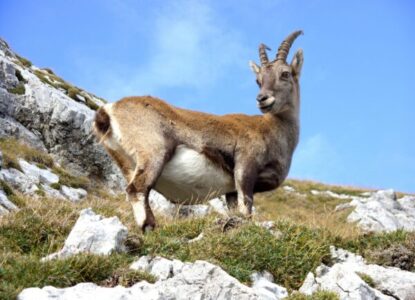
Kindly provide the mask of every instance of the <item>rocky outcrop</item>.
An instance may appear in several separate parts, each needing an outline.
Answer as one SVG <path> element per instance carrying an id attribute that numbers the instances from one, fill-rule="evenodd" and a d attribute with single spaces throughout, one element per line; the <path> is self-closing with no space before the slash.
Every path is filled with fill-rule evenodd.
<path id="1" fill-rule="evenodd" d="M 404 271 L 400 269 L 391 267 L 384 267 L 377 265 L 367 264 L 362 257 L 341 249 L 336 249 L 332 246 L 330 250 L 332 257 L 336 263 L 332 266 L 321 265 L 316 269 L 315 274 L 311 273 L 308 274 L 305 281 L 299 291 L 309 296 L 318 290 L 327 290 L 335 292 L 339 295 L 340 299 L 354 299 L 358 300 L 383 299 L 396 299 L 407 300 L 414 299 L 415 295 L 415 273 Z"/>
<path id="2" fill-rule="evenodd" d="M 126 250 L 124 243 L 127 237 L 128 231 L 126 227 L 121 223 L 118 217 L 104 218 L 101 216 L 94 213 L 91 208 L 81 210 L 80 216 L 74 226 L 65 242 L 64 247 L 58 252 L 50 255 L 42 259 L 44 261 L 58 258 L 64 258 L 81 253 L 87 253 L 103 255 L 107 255 L 115 251 L 121 252 Z"/>
<path id="3" fill-rule="evenodd" d="M 5 169 L 0 169 L 0 178 L 10 185 L 12 187 L 22 193 L 34 196 L 38 194 L 58 199 L 67 200 L 74 202 L 78 202 L 87 196 L 87 191 L 81 188 L 74 188 L 59 184 L 59 176 L 50 169 L 44 169 L 37 166 L 22 159 L 21 158 L 18 162 L 21 171 L 13 168 Z M 51 187 L 58 183 L 58 189 Z"/>
<path id="4" fill-rule="evenodd" d="M 70 97 L 72 86 L 65 90 L 59 86 L 69 86 L 66 82 L 60 81 L 54 86 L 57 77 L 48 71 L 44 70 L 22 63 L 22 59 L 12 52 L 5 42 L 0 39 L 0 137 L 13 137 L 25 142 L 35 148 L 49 152 L 56 161 L 75 172 L 88 176 L 95 176 L 105 179 L 110 188 L 121 188 L 124 184 L 122 176 L 102 147 L 97 143 L 91 134 L 92 122 L 94 115 L 94 111 L 84 103 L 80 97 L 76 97 L 77 101 Z M 94 96 L 82 91 L 84 100 L 88 94 L 88 99 L 94 103 L 95 107 L 102 105 L 102 101 Z"/>
<path id="5" fill-rule="evenodd" d="M 148 272 L 159 278 L 153 285 L 143 280 L 129 288 L 119 286 L 112 288 L 101 287 L 91 283 L 84 283 L 68 288 L 59 289 L 52 287 L 24 289 L 17 298 L 21 300 L 32 299 L 149 299 L 227 299 L 258 299 L 277 300 L 287 296 L 287 290 L 271 282 L 272 277 L 258 273 L 253 275 L 254 280 L 252 288 L 244 285 L 217 266 L 205 261 L 197 261 L 193 263 L 186 263 L 176 260 L 170 260 L 159 257 L 153 258 L 146 256 L 131 265 L 132 269 Z"/>
<path id="6" fill-rule="evenodd" d="M 415 197 L 411 196 L 405 196 L 397 200 L 396 193 L 392 190 L 382 190 L 369 194 L 369 197 L 353 197 L 353 200 L 349 203 L 340 205 L 336 209 L 338 210 L 346 208 L 354 208 L 354 209 L 347 219 L 348 222 L 356 222 L 359 227 L 368 232 L 388 232 L 395 231 L 399 229 L 403 229 L 409 231 L 415 231 Z"/>

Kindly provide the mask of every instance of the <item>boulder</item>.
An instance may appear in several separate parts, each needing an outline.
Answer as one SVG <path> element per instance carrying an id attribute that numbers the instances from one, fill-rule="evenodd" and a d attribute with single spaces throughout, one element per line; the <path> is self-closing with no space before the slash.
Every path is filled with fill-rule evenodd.
<path id="1" fill-rule="evenodd" d="M 43 72 L 34 66 L 28 67 L 20 65 L 17 57 L 4 41 L 0 40 L 0 137 L 14 137 L 40 150 L 48 151 L 56 161 L 68 168 L 72 171 L 84 176 L 95 175 L 105 180 L 110 189 L 122 189 L 125 183 L 120 171 L 109 157 L 101 145 L 99 145 L 92 134 L 92 124 L 95 112 L 81 101 L 75 101 L 59 89 L 41 80 L 34 72 Z M 24 95 L 17 95 L 7 91 L 19 84 L 24 84 L 25 90 Z M 98 106 L 104 103 L 92 95 L 88 94 Z M 88 93 L 82 91 L 82 95 Z"/>
<path id="2" fill-rule="evenodd" d="M 287 296 L 287 290 L 272 283 L 272 276 L 266 273 L 253 274 L 253 288 L 245 286 L 218 266 L 205 261 L 197 261 L 193 263 L 186 263 L 176 260 L 170 260 L 159 257 L 144 256 L 131 265 L 131 269 L 149 272 L 159 279 L 153 284 L 143 281 L 139 282 L 128 288 L 117 286 L 113 288 L 100 287 L 92 283 L 81 283 L 75 286 L 66 288 L 59 288 L 49 287 L 24 289 L 18 296 L 18 300 L 35 299 L 112 299 L 158 299 L 224 299 L 264 299 L 277 300 Z"/>
<path id="3" fill-rule="evenodd" d="M 25 174 L 18 170 L 13 168 L 9 168 L 11 169 L 2 169 L 0 172 L 1 176 L 3 179 L 5 181 L 9 184 L 14 188 L 25 194 L 32 194 L 39 189 L 37 185 L 38 181 L 36 179 L 28 177 Z"/>
<path id="4" fill-rule="evenodd" d="M 332 246 L 330 250 L 333 259 L 336 263 L 330 267 L 321 264 L 316 270 L 315 274 L 309 273 L 299 291 L 305 294 L 310 295 L 316 291 L 321 289 L 335 292 L 339 295 L 340 299 L 398 299 L 407 300 L 412 299 L 415 294 L 415 273 L 410 272 L 391 267 L 385 267 L 366 263 L 362 257 L 354 254 L 342 249 L 336 249 Z"/>
<path id="5" fill-rule="evenodd" d="M 398 200 L 393 190 L 382 190 L 371 194 L 368 198 L 354 197 L 350 204 L 343 204 L 335 208 L 338 210 L 349 207 L 354 207 L 354 209 L 347 219 L 348 222 L 356 222 L 358 226 L 367 232 L 389 232 L 401 229 L 411 231 L 415 231 L 415 197 L 411 196 L 406 196 Z"/>
<path id="6" fill-rule="evenodd" d="M 59 252 L 49 255 L 41 260 L 44 261 L 59 258 L 65 258 L 82 252 L 103 255 L 107 255 L 115 251 L 125 251 L 125 247 L 124 243 L 127 237 L 128 231 L 126 227 L 119 221 L 118 217 L 104 218 L 101 216 L 94 213 L 90 207 L 81 211 L 80 216 L 74 226 L 65 242 L 64 247 Z"/>
<path id="7" fill-rule="evenodd" d="M 46 196 L 50 198 L 53 198 L 59 200 L 67 200 L 67 199 L 60 191 L 53 188 L 48 185 L 45 184 L 41 184 L 41 188 L 45 193 Z"/>
<path id="8" fill-rule="evenodd" d="M 48 185 L 54 184 L 59 182 L 59 178 L 58 175 L 54 174 L 50 169 L 43 169 L 38 167 L 34 164 L 28 162 L 24 160 L 20 159 L 19 164 L 23 172 L 26 176 L 30 178 L 38 184 L 38 183 L 42 183 Z"/>
<path id="9" fill-rule="evenodd" d="M 259 272 L 253 273 L 250 277 L 252 284 L 252 288 L 259 297 L 261 299 L 267 300 L 278 299 L 282 299 L 288 297 L 288 293 L 287 289 L 274 283 L 273 284 L 274 279 L 272 274 L 266 271 L 262 271 L 264 272 Z"/>
<path id="10" fill-rule="evenodd" d="M 81 188 L 74 188 L 63 185 L 62 185 L 60 189 L 60 192 L 64 197 L 73 202 L 78 202 L 82 199 L 87 196 L 87 191 Z"/>
<path id="11" fill-rule="evenodd" d="M 11 211 L 19 209 L 18 208 L 14 203 L 10 201 L 4 191 L 0 189 L 0 216 L 3 215 L 7 214 Z"/>

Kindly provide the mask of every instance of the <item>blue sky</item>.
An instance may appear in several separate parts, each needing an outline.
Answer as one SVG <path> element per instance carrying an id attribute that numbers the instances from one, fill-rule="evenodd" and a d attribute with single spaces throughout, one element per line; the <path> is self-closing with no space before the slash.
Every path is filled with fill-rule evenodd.
<path id="1" fill-rule="evenodd" d="M 310 0 L 299 1 L 277 0 L 203 1 L 83 0 L 63 1 L 58 0 L 16 1 L 0 0 L 0 35 L 20 54 L 38 66 L 49 67 L 68 81 L 113 102 L 123 96 L 149 94 L 160 97 L 177 106 L 218 114 L 240 112 L 248 114 L 259 114 L 254 100 L 258 90 L 248 64 L 249 59 L 258 61 L 257 45 L 262 41 L 274 50 L 268 55 L 273 56 L 283 38 L 293 30 L 303 29 L 306 34 L 296 39 L 291 54 L 299 47 L 303 48 L 305 59 L 301 81 L 301 136 L 289 176 L 293 178 L 310 179 L 330 183 L 375 188 L 393 188 L 400 191 L 415 192 L 415 37 L 415 1 L 328 1 Z"/>

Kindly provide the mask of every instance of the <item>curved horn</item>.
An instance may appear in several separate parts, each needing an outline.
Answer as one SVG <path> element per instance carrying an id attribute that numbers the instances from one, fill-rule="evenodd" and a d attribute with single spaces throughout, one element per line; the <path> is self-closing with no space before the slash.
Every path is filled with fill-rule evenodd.
<path id="1" fill-rule="evenodd" d="M 269 47 L 262 43 L 261 43 L 259 47 L 259 54 L 261 65 L 264 65 L 270 62 L 269 61 L 266 51 L 267 50 L 272 50 Z"/>
<path id="2" fill-rule="evenodd" d="M 294 40 L 300 35 L 304 33 L 302 32 L 304 31 L 300 30 L 292 33 L 283 41 L 278 49 L 277 55 L 276 56 L 276 60 L 282 60 L 285 62 L 292 44 L 293 44 Z"/>

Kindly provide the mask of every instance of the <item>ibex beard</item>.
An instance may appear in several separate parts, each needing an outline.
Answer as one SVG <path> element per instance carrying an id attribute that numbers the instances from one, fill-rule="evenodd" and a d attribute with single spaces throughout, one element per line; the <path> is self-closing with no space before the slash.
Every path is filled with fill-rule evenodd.
<path id="1" fill-rule="evenodd" d="M 298 142 L 299 132 L 299 109 L 300 105 L 299 82 L 303 60 L 303 53 L 301 49 L 296 52 L 290 64 L 286 61 L 289 50 L 293 42 L 303 32 L 297 31 L 289 35 L 281 44 L 274 60 L 269 61 L 264 43 L 259 46 L 260 66 L 250 61 L 250 66 L 255 74 L 260 90 L 256 100 L 262 115 L 229 114 L 220 116 L 178 108 L 156 98 L 148 96 L 123 98 L 117 102 L 105 105 L 97 111 L 94 124 L 94 132 L 101 143 L 120 168 L 128 184 L 126 189 L 127 199 L 131 201 L 136 222 L 145 231 L 154 229 L 156 223 L 149 202 L 149 192 L 153 188 L 172 202 L 181 204 L 198 203 L 225 194 L 228 206 L 239 210 L 246 217 L 251 216 L 254 193 L 267 191 L 277 188 L 287 176 L 290 167 L 292 156 Z"/>

